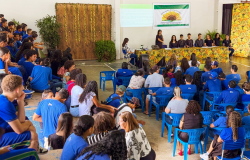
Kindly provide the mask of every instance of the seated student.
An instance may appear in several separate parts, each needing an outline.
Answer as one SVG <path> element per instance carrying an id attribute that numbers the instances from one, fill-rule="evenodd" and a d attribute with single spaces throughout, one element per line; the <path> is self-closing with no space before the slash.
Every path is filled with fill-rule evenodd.
<path id="1" fill-rule="evenodd" d="M 171 78 L 169 79 L 174 78 L 174 74 L 172 73 L 173 71 L 174 70 L 172 65 L 168 65 L 164 71 L 163 76 L 164 78 L 168 77 Z"/>
<path id="2" fill-rule="evenodd" d="M 20 38 L 19 39 L 19 34 L 17 33 L 12 34 L 15 36 L 13 37 L 14 43 L 14 47 L 17 49 L 19 49 L 20 46 L 16 43 L 18 42 Z M 14 62 L 14 61 L 13 60 L 13 62 Z"/>
<path id="3" fill-rule="evenodd" d="M 182 58 L 180 67 L 177 66 L 175 70 L 176 73 L 179 69 L 183 74 L 184 76 L 184 74 L 188 68 L 190 68 L 189 64 L 187 60 L 187 58 Z"/>
<path id="4" fill-rule="evenodd" d="M 178 40 L 178 47 L 180 48 L 184 48 L 186 44 L 185 40 L 183 38 L 183 34 L 180 35 L 180 40 Z"/>
<path id="5" fill-rule="evenodd" d="M 59 119 L 60 114 L 67 112 L 67 109 L 65 105 L 64 104 L 65 100 L 68 98 L 69 94 L 67 90 L 65 89 L 61 89 L 56 96 L 52 99 L 46 99 L 40 102 L 33 116 L 33 120 L 35 121 L 42 122 L 43 124 L 43 136 L 42 134 L 44 141 L 44 148 L 48 149 L 48 139 L 49 135 L 54 134 L 56 130 L 58 122 L 58 117 Z M 41 139 L 43 138 L 38 138 Z"/>
<path id="6" fill-rule="evenodd" d="M 239 100 L 239 102 L 236 107 L 240 109 L 245 110 L 244 106 L 245 107 L 242 103 L 243 102 L 250 102 L 250 84 L 246 84 L 243 89 L 244 90 L 244 94 L 240 95 Z"/>
<path id="7" fill-rule="evenodd" d="M 125 130 L 126 134 L 125 135 L 127 150 L 128 159 L 135 159 L 137 160 L 142 159 L 146 159 L 155 160 L 156 156 L 155 152 L 151 147 L 148 140 L 145 132 L 139 125 L 134 116 L 129 112 L 128 111 L 121 113 L 119 116 L 119 120 L 121 128 L 121 129 Z M 138 148 L 137 145 L 134 145 L 134 142 L 137 142 L 137 144 L 141 144 L 141 147 Z M 143 153 L 145 154 L 140 154 Z"/>
<path id="8" fill-rule="evenodd" d="M 19 50 L 16 55 L 16 62 L 18 62 L 23 56 L 23 54 L 24 50 L 29 49 L 33 50 L 33 44 L 30 42 L 25 42 L 26 40 L 25 38 L 25 40 L 22 44 Z M 28 38 L 27 41 L 29 41 Z"/>
<path id="9" fill-rule="evenodd" d="M 73 60 L 70 60 L 66 61 L 64 65 L 64 69 L 68 71 L 63 75 L 63 83 L 62 87 L 65 88 L 66 85 L 70 78 L 70 73 L 74 68 L 75 70 L 75 65 Z"/>
<path id="10" fill-rule="evenodd" d="M 27 38 L 33 36 L 31 35 L 32 29 L 27 29 L 27 34 L 23 35 L 22 40 L 22 41 Z"/>
<path id="11" fill-rule="evenodd" d="M 79 98 L 82 93 L 84 90 L 86 86 L 87 80 L 87 78 L 85 74 L 80 73 L 76 75 L 75 80 L 75 84 L 71 91 L 71 102 L 70 106 L 71 106 L 69 110 L 71 114 L 75 117 L 79 117 Z"/>
<path id="12" fill-rule="evenodd" d="M 49 135 L 48 140 L 49 150 L 62 149 L 65 143 L 67 138 L 69 137 L 72 132 L 73 128 L 73 117 L 70 113 L 66 112 L 67 113 L 63 113 L 59 116 L 58 121 L 56 132 L 56 133 Z"/>
<path id="13" fill-rule="evenodd" d="M 51 60 L 51 65 L 52 73 L 54 76 L 58 76 L 57 73 L 61 66 L 62 55 L 61 50 L 55 50 L 55 53 L 54 53 L 52 61 Z"/>
<path id="14" fill-rule="evenodd" d="M 17 25 L 16 30 L 14 33 L 18 33 L 18 34 L 22 33 L 22 26 L 21 25 Z"/>
<path id="15" fill-rule="evenodd" d="M 172 35 L 171 40 L 169 43 L 169 48 L 178 48 L 178 42 L 175 35 Z"/>
<path id="16" fill-rule="evenodd" d="M 19 60 L 17 64 L 22 66 L 23 64 L 26 60 L 26 55 L 30 50 L 31 52 L 31 49 L 27 49 L 23 51 L 23 57 Z"/>
<path id="17" fill-rule="evenodd" d="M 211 65 L 212 70 L 210 71 L 213 72 L 217 72 L 218 76 L 221 72 L 223 72 L 221 68 L 218 67 L 219 63 L 217 61 L 213 61 Z"/>
<path id="18" fill-rule="evenodd" d="M 79 98 L 79 116 L 86 115 L 91 115 L 91 109 L 94 104 L 97 107 L 96 110 L 101 110 L 103 109 L 108 111 L 112 113 L 114 113 L 116 109 L 116 108 L 109 105 L 102 104 L 97 100 L 99 99 L 98 92 L 98 86 L 96 81 L 89 81 L 86 87 L 82 93 Z"/>
<path id="19" fill-rule="evenodd" d="M 61 160 L 75 160 L 77 157 L 85 147 L 89 146 L 88 145 L 87 140 L 86 142 L 87 137 L 92 135 L 94 130 L 94 118 L 88 115 L 83 115 L 78 119 L 77 123 L 74 127 L 73 129 L 73 133 L 68 137 L 64 145 L 63 150 L 61 156 Z"/>
<path id="20" fill-rule="evenodd" d="M 43 42 L 38 43 L 40 42 L 33 42 L 33 45 L 36 51 L 38 52 L 38 48 L 39 49 L 43 50 L 43 47 L 39 45 L 43 45 Z M 34 41 L 37 39 L 38 35 L 37 33 L 33 33 L 31 37 L 32 37 Z"/>
<path id="21" fill-rule="evenodd" d="M 229 116 L 231 113 L 232 112 L 234 111 L 234 107 L 232 106 L 227 106 L 226 109 L 226 115 L 227 115 L 226 117 L 222 116 L 220 116 L 217 120 L 210 124 L 210 128 L 220 127 L 222 128 L 226 128 L 227 126 L 227 120 Z M 217 130 L 211 130 L 212 132 L 209 131 L 209 135 L 212 137 L 217 134 L 218 135 L 220 135 L 221 132 Z"/>
<path id="22" fill-rule="evenodd" d="M 35 62 L 37 58 L 38 53 L 34 50 L 30 50 L 32 51 L 29 51 L 26 55 L 27 60 L 23 63 L 23 65 L 25 69 L 26 72 L 25 73 L 23 79 L 24 77 L 24 83 L 26 83 L 26 80 L 27 82 L 29 76 L 31 76 L 32 71 L 35 65 L 36 65 Z"/>
<path id="23" fill-rule="evenodd" d="M 184 80 L 182 72 L 179 70 L 175 73 L 174 72 L 174 77 L 176 78 L 171 78 L 171 87 L 179 86 L 184 84 L 183 78 Z"/>
<path id="24" fill-rule="evenodd" d="M 0 48 L 0 72 L 3 73 L 10 74 L 10 72 L 8 70 L 8 63 L 6 62 L 10 61 L 9 56 L 9 49 L 5 47 L 1 47 L 3 48 Z"/>
<path id="25" fill-rule="evenodd" d="M 207 80 L 211 79 L 209 78 L 211 75 L 211 66 L 209 65 L 205 65 L 204 69 L 205 73 L 202 74 L 201 79 L 202 83 L 205 84 Z"/>
<path id="26" fill-rule="evenodd" d="M 215 101 L 216 104 L 220 104 L 221 102 L 224 103 L 237 103 L 240 95 L 239 91 L 238 91 L 234 89 L 237 85 L 237 83 L 233 80 L 232 79 L 229 83 L 229 89 L 225 90 L 222 91 L 220 95 Z M 218 109 L 223 109 L 225 108 L 221 108 L 219 105 Z"/>
<path id="27" fill-rule="evenodd" d="M 217 156 L 221 156 L 222 154 L 223 145 L 223 141 L 230 140 L 238 141 L 236 140 L 239 139 L 244 139 L 245 135 L 245 130 L 242 126 L 241 128 L 241 116 L 239 112 L 234 111 L 229 115 L 228 119 L 227 128 L 223 129 L 223 130 L 220 135 L 215 135 L 213 140 L 208 151 L 200 156 L 202 159 L 207 160 L 210 158 L 217 159 Z M 241 154 L 241 150 L 239 149 L 235 150 L 224 150 L 224 154 L 223 158 L 227 158 L 229 159 L 234 158 L 240 155 Z"/>
<path id="28" fill-rule="evenodd" d="M 11 21 L 9 22 L 8 23 L 7 31 L 11 34 L 15 33 L 14 32 L 15 27 L 15 23 Z M 10 38 L 10 37 L 9 36 L 9 38 Z"/>
<path id="29" fill-rule="evenodd" d="M 238 84 L 240 82 L 241 78 L 240 74 L 237 74 L 238 67 L 236 66 L 238 65 L 232 65 L 231 69 L 231 73 L 233 73 L 226 76 L 227 81 L 228 80 L 233 80 Z"/>
<path id="30" fill-rule="evenodd" d="M 134 89 L 138 89 L 142 88 L 145 82 L 145 78 L 143 78 L 144 75 L 142 71 L 140 70 L 138 70 L 131 78 L 131 80 L 130 80 L 128 88 Z"/>
<path id="31" fill-rule="evenodd" d="M 192 53 L 191 56 L 190 60 L 188 61 L 190 68 L 192 65 L 191 66 L 192 61 L 196 61 L 197 67 L 199 67 L 201 63 L 198 61 L 195 53 Z"/>
<path id="32" fill-rule="evenodd" d="M 188 38 L 185 43 L 186 47 L 188 48 L 193 47 L 193 43 L 194 44 L 192 39 L 191 38 L 191 34 L 189 33 L 187 34 Z"/>
<path id="33" fill-rule="evenodd" d="M 234 50 L 232 46 L 230 38 L 228 34 L 227 33 L 224 41 L 223 39 L 223 46 L 229 47 L 230 55 L 229 53 L 229 58 L 231 61 L 231 58 L 234 52 Z"/>
<path id="34" fill-rule="evenodd" d="M 1 86 L 3 92 L 0 96 L 0 127 L 2 127 L 5 131 L 5 133 L 0 141 L 0 147 L 6 146 L 25 141 L 30 140 L 30 144 L 29 148 L 34 148 L 32 149 L 38 150 L 38 138 L 35 127 L 33 125 L 29 120 L 25 120 L 25 115 L 24 102 L 25 94 L 23 91 L 24 88 L 22 84 L 22 79 L 20 76 L 12 75 L 8 75 L 4 77 L 2 81 Z M 17 103 L 18 111 L 16 115 L 16 110 L 15 106 L 11 103 L 16 99 L 17 99 Z"/>
<path id="35" fill-rule="evenodd" d="M 15 57 L 18 50 L 15 46 L 14 48 L 14 41 L 11 39 L 9 39 L 7 48 L 10 50 L 11 61 L 14 62 L 15 61 Z"/>
<path id="36" fill-rule="evenodd" d="M 202 34 L 200 32 L 198 35 L 198 39 L 196 39 L 195 43 L 195 47 L 203 47 L 204 45 L 203 39 L 201 39 L 202 37 L 201 38 Z"/>
<path id="37" fill-rule="evenodd" d="M 105 112 L 98 112 L 100 113 L 96 114 L 93 116 L 94 120 L 94 131 L 93 133 L 94 135 L 88 137 L 86 141 L 90 145 L 97 143 L 103 139 L 108 133 L 109 132 L 113 130 L 115 126 L 115 120 L 113 116 L 109 113 Z"/>
<path id="38" fill-rule="evenodd" d="M 154 73 L 148 76 L 145 82 L 144 86 L 145 88 L 158 87 L 162 87 L 164 83 L 164 79 L 162 75 L 159 74 L 159 68 L 156 64 L 152 69 Z"/>
<path id="39" fill-rule="evenodd" d="M 70 73 L 70 78 L 65 87 L 65 89 L 66 87 L 69 92 L 70 97 L 71 95 L 71 91 L 75 84 L 75 79 L 77 74 L 82 73 L 82 70 L 79 68 L 75 68 L 77 69 L 73 69 Z"/>
<path id="40" fill-rule="evenodd" d="M 176 68 L 178 64 L 178 60 L 176 55 L 177 54 L 173 53 L 167 63 L 166 67 L 167 69 L 167 65 L 168 66 L 172 65 L 175 69 Z"/>
<path id="41" fill-rule="evenodd" d="M 230 89 L 229 88 L 229 83 L 231 80 L 226 79 L 226 75 L 222 72 L 223 73 L 219 73 L 221 74 L 217 77 L 221 80 L 222 86 L 222 90 Z M 240 92 L 240 94 L 244 94 L 244 90 L 239 87 L 241 86 L 238 85 L 234 88 Z M 246 86 L 245 85 L 244 82 L 242 86 Z M 245 87 L 241 87 L 243 88 Z"/>
<path id="42" fill-rule="evenodd" d="M 211 47 L 214 46 L 213 41 L 211 38 L 211 35 L 207 34 L 209 35 L 206 35 L 206 39 L 204 45 L 205 46 Z"/>
<path id="43" fill-rule="evenodd" d="M 133 75 L 132 71 L 128 69 L 128 63 L 124 62 L 122 64 L 122 68 L 117 70 L 116 75 L 116 77 L 129 77 Z M 116 85 L 122 85 L 122 79 L 121 81 L 120 79 L 116 81 Z"/>
<path id="44" fill-rule="evenodd" d="M 107 133 L 107 135 L 100 141 L 99 141 L 96 143 L 83 149 L 79 155 L 78 156 L 76 160 L 88 159 L 95 160 L 110 160 L 110 157 L 115 160 L 116 159 L 127 159 L 127 152 L 126 141 L 123 130 L 118 130 L 120 131 L 114 131 Z"/>
<path id="45" fill-rule="evenodd" d="M 120 85 L 116 90 L 116 92 L 112 94 L 106 99 L 107 105 L 114 106 L 112 107 L 118 108 L 123 102 L 121 96 L 122 98 L 126 90 L 126 87 L 122 85 Z"/>
<path id="46" fill-rule="evenodd" d="M 197 61 L 193 60 L 192 59 L 191 67 L 186 70 L 185 75 L 190 74 L 193 78 L 193 76 L 196 71 L 200 71 L 199 68 L 198 66 L 197 68 Z"/>
<path id="47" fill-rule="evenodd" d="M 27 31 L 27 24 L 23 23 L 21 24 L 22 28 L 22 35 L 25 35 Z"/>
<path id="48" fill-rule="evenodd" d="M 59 70 L 57 72 L 57 76 L 62 78 L 63 76 L 67 71 L 68 70 L 65 70 L 64 66 L 65 62 L 69 60 L 67 57 L 63 57 L 61 61 L 61 65 L 59 66 L 61 66 Z"/>
<path id="49" fill-rule="evenodd" d="M 22 43 L 22 34 L 19 34 L 19 38 L 16 42 L 18 50 L 19 48 L 20 50 Z"/>
<path id="50" fill-rule="evenodd" d="M 242 125 L 249 126 L 250 126 L 250 115 L 246 116 L 245 115 L 242 119 Z M 248 113 L 250 113 L 250 103 L 247 107 Z"/>
<path id="51" fill-rule="evenodd" d="M 171 83 L 171 81 L 169 77 L 167 77 L 164 79 L 164 83 L 165 87 L 160 88 L 154 93 L 151 95 L 153 96 L 152 99 L 154 103 L 158 103 L 158 102 L 155 96 L 163 95 L 167 95 L 172 96 L 173 94 L 173 88 L 170 87 Z M 149 104 L 151 96 L 150 93 L 148 96 L 147 94 L 146 103 L 146 111 L 143 113 L 147 115 L 149 114 Z"/>
<path id="52" fill-rule="evenodd" d="M 192 84 L 192 76 L 188 74 L 189 75 L 186 75 L 185 79 L 185 83 L 187 84 L 183 85 L 185 84 L 182 84 L 179 86 L 183 94 L 185 94 L 196 93 L 197 91 L 197 86 L 194 84 Z"/>

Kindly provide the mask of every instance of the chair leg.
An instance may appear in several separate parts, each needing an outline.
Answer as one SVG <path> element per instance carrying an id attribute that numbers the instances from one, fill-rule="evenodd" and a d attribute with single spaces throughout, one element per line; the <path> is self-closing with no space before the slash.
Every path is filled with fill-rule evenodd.
<path id="1" fill-rule="evenodd" d="M 101 88 L 102 80 L 100 76 L 100 90 Z"/>
<path id="2" fill-rule="evenodd" d="M 174 139 L 173 152 L 173 157 L 175 157 L 176 148 L 177 142 L 177 138 L 175 134 Z"/>
<path id="3" fill-rule="evenodd" d="M 202 145 L 200 141 L 199 146 L 200 150 L 200 154 L 203 154 Z M 204 153 L 205 153 L 205 152 L 204 151 Z"/>
<path id="4" fill-rule="evenodd" d="M 168 143 L 171 143 L 171 135 L 172 129 L 172 125 L 171 125 L 169 126 L 168 127 Z"/>
<path id="5" fill-rule="evenodd" d="M 207 126 L 206 131 L 206 133 L 204 143 L 204 154 L 206 151 L 207 142 L 208 140 L 209 128 Z"/>
<path id="6" fill-rule="evenodd" d="M 144 111 L 143 98 L 140 99 L 141 103 L 142 112 L 144 112 Z"/>
<path id="7" fill-rule="evenodd" d="M 198 154 L 198 144 L 195 144 L 195 154 Z"/>
<path id="8" fill-rule="evenodd" d="M 188 144 L 187 143 L 183 145 L 184 147 L 184 160 L 187 160 L 187 155 L 188 157 L 187 153 L 188 149 Z"/>
<path id="9" fill-rule="evenodd" d="M 156 107 L 156 118 L 158 122 L 159 120 L 159 113 L 160 107 Z"/>
<path id="10" fill-rule="evenodd" d="M 115 80 L 112 80 L 113 84 L 114 93 L 115 93 L 116 87 Z"/>
<path id="11" fill-rule="evenodd" d="M 149 118 L 151 115 L 152 103 L 151 99 L 150 101 L 149 106 Z"/>
<path id="12" fill-rule="evenodd" d="M 105 79 L 103 82 L 103 91 L 105 91 Z"/>
<path id="13" fill-rule="evenodd" d="M 163 135 L 165 127 L 165 114 L 162 114 L 162 124 L 161 137 L 163 137 Z"/>

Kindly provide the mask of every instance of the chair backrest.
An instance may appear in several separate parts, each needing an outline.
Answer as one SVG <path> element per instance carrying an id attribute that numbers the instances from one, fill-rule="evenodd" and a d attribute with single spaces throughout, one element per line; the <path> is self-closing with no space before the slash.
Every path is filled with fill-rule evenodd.
<path id="1" fill-rule="evenodd" d="M 100 71 L 100 76 L 102 73 L 106 75 L 104 77 L 107 79 L 105 80 L 111 79 L 115 77 L 115 71 L 102 71 L 101 73 Z M 103 77 L 103 76 L 102 75 L 102 77 Z"/>
<path id="2" fill-rule="evenodd" d="M 144 75 L 143 78 L 145 78 L 145 81 L 147 79 L 148 75 Z"/>
<path id="3" fill-rule="evenodd" d="M 140 88 L 142 89 L 127 89 L 127 91 L 132 92 L 133 96 L 134 97 L 141 98 L 142 97 L 142 93 L 145 91 L 144 88 Z"/>
<path id="4" fill-rule="evenodd" d="M 223 150 L 233 150 L 240 149 L 244 149 L 245 145 L 245 139 L 239 139 L 235 142 L 234 140 L 227 140 L 223 142 Z"/>
<path id="5" fill-rule="evenodd" d="M 247 83 L 249 83 L 250 73 L 250 72 L 249 70 L 248 76 Z"/>
<path id="6" fill-rule="evenodd" d="M 238 104 L 236 103 L 222 103 L 218 104 L 215 104 L 223 107 L 224 107 L 224 111 L 226 111 L 226 107 L 229 106 L 233 106 L 234 107 Z"/>
<path id="7" fill-rule="evenodd" d="M 130 80 L 132 76 L 128 76 L 130 77 L 117 77 L 117 79 L 121 79 L 122 81 L 122 85 L 126 86 L 127 87 L 128 87 Z"/>
<path id="8" fill-rule="evenodd" d="M 179 124 L 181 119 L 183 115 L 184 114 L 180 114 L 168 113 L 170 114 L 166 114 L 169 115 L 171 118 L 172 116 L 173 123 L 172 121 L 172 126 L 177 127 L 179 127 Z"/>
<path id="9" fill-rule="evenodd" d="M 162 106 L 167 106 L 167 105 L 169 101 L 173 96 L 171 95 L 172 96 L 166 95 L 159 95 L 161 96 L 156 96 L 156 100 L 159 105 Z"/>
<path id="10" fill-rule="evenodd" d="M 222 92 L 205 92 L 208 94 L 212 94 L 213 95 L 213 99 L 216 100 L 219 96 L 221 93 Z"/>
<path id="11" fill-rule="evenodd" d="M 245 132 L 245 139 L 250 139 L 250 127 L 245 125 L 242 125 L 243 128 L 244 126 Z"/>
<path id="12" fill-rule="evenodd" d="M 188 143 L 191 144 L 196 144 L 200 142 L 201 141 L 200 138 L 202 133 L 206 134 L 205 133 L 205 129 L 207 128 L 199 128 L 195 129 L 189 129 L 181 130 L 181 132 L 183 132 L 188 133 L 189 137 Z"/>
<path id="13" fill-rule="evenodd" d="M 153 93 L 157 91 L 157 90 L 161 88 L 162 87 L 153 87 L 149 88 L 145 88 L 145 89 L 147 92 L 147 94 L 149 94 L 149 90 L 153 91 L 151 92 Z"/>
<path id="14" fill-rule="evenodd" d="M 193 98 L 195 94 L 196 93 L 191 93 L 189 94 L 181 94 L 181 96 L 183 99 L 187 99 L 190 100 L 188 101 L 193 100 Z"/>
<path id="15" fill-rule="evenodd" d="M 213 118 L 215 113 L 218 113 L 215 111 L 201 111 L 200 113 L 202 114 L 203 118 L 203 124 L 207 125 L 211 125 L 209 124 L 213 123 Z"/>

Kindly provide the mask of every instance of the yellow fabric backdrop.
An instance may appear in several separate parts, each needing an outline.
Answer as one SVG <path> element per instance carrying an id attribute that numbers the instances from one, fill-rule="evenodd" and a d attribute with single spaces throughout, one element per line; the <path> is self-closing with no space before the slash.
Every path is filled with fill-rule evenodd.
<path id="1" fill-rule="evenodd" d="M 233 6 L 232 17 L 231 36 L 231 39 L 233 47 L 235 51 L 234 54 L 235 56 L 246 57 L 249 55 L 249 51 L 250 33 L 250 4 L 248 3 L 242 3 L 238 4 L 234 4 Z"/>

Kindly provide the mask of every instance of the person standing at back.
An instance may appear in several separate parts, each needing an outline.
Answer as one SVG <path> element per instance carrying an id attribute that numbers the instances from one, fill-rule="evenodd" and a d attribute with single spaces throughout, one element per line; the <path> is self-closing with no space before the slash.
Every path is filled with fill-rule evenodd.
<path id="1" fill-rule="evenodd" d="M 156 37 L 155 44 L 156 45 L 158 45 L 161 50 L 163 44 L 165 44 L 164 41 L 163 35 L 162 34 L 162 30 L 158 30 Z"/>

